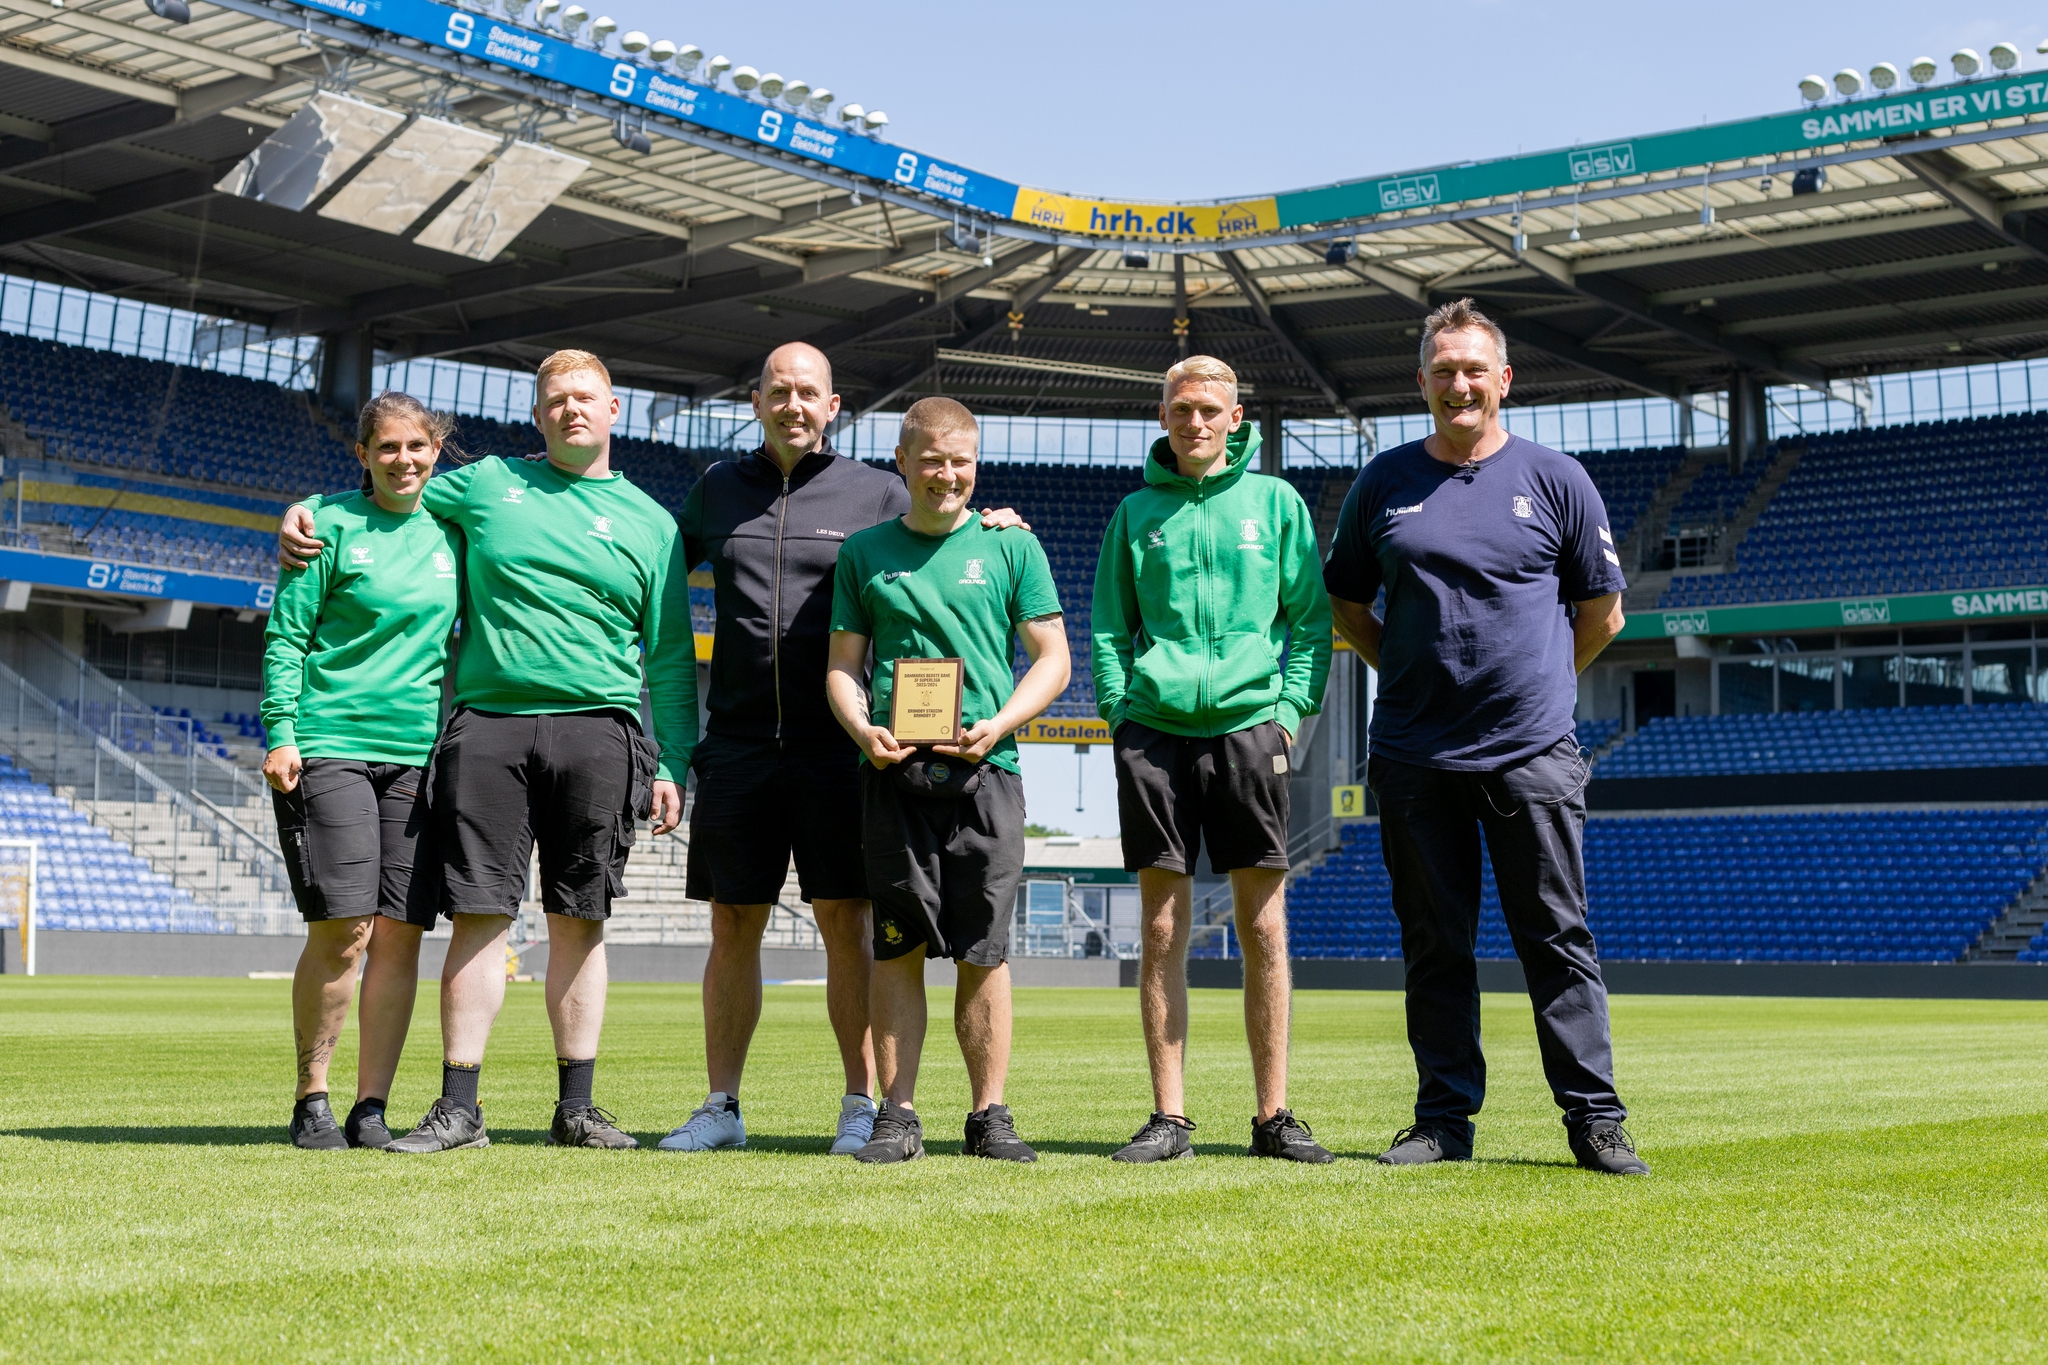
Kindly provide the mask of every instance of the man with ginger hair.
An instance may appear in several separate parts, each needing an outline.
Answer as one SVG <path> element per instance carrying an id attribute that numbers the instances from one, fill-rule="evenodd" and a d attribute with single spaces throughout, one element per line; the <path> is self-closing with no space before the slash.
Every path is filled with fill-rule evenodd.
<path id="1" fill-rule="evenodd" d="M 1193 1155 L 1183 1093 L 1188 1011 L 1185 963 L 1191 929 L 1193 871 L 1205 840 L 1212 872 L 1229 875 L 1244 966 L 1244 1007 L 1256 1098 L 1249 1155 L 1318 1164 L 1333 1160 L 1286 1105 L 1291 987 L 1285 918 L 1291 744 L 1302 719 L 1319 711 L 1332 653 L 1329 609 L 1320 578 L 1313 519 L 1300 494 L 1285 480 L 1250 472 L 1260 435 L 1244 421 L 1233 370 L 1215 357 L 1194 356 L 1177 363 L 1165 376 L 1158 420 L 1165 431 L 1145 461 L 1145 487 L 1123 499 L 1105 534 L 1093 591 L 1093 667 L 1099 712 L 1112 728 L 1124 865 L 1138 876 L 1142 914 L 1139 996 L 1154 1096 L 1153 1114 L 1113 1159 L 1143 1165 Z"/>
<path id="2" fill-rule="evenodd" d="M 974 1103 L 965 1123 L 964 1155 L 1017 1162 L 1036 1161 L 1003 1100 L 1012 1035 L 1008 938 L 1023 864 L 1025 803 L 1014 731 L 1041 713 L 1068 686 L 1069 655 L 1057 592 L 1043 547 L 1026 531 L 987 528 L 973 512 L 979 433 L 971 413 L 954 399 L 923 398 L 906 413 L 896 457 L 910 495 L 909 511 L 847 539 L 836 568 L 827 690 L 832 710 L 861 751 L 862 838 L 875 922 L 872 1015 L 883 1102 L 858 1161 L 887 1165 L 923 1157 L 924 1148 L 914 1094 L 926 1028 L 925 962 L 950 957 L 958 964 L 954 1020 Z M 889 725 L 897 662 L 931 657 L 962 661 L 959 739 L 925 746 L 899 742 Z M 1019 643 L 1031 664 L 1021 680 L 1011 670 Z"/>
<path id="3" fill-rule="evenodd" d="M 421 507 L 462 530 L 466 542 L 465 631 L 455 675 L 455 706 L 435 752 L 432 804 L 444 860 L 444 906 L 455 924 L 442 977 L 443 1088 L 417 1129 L 386 1149 L 401 1155 L 488 1146 L 478 1095 L 480 1064 L 505 992 L 505 945 L 537 844 L 549 931 L 546 1000 L 558 1062 L 559 1097 L 547 1141 L 554 1145 L 619 1149 L 637 1146 L 591 1098 L 607 988 L 604 930 L 639 820 L 651 817 L 656 835 L 680 822 L 680 788 L 697 736 L 696 670 L 681 539 L 673 516 L 610 467 L 611 432 L 621 410 L 604 363 L 585 351 L 557 351 L 538 367 L 533 417 L 547 444 L 545 459 L 481 459 L 429 480 Z M 287 564 L 319 553 L 306 506 L 287 511 L 280 554 Z M 638 716 L 644 680 L 656 734 L 642 734 Z"/>

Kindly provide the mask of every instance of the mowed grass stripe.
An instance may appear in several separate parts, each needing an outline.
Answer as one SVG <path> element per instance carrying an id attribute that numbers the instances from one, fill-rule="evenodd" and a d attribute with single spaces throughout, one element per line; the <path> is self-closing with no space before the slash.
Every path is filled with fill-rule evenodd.
<path id="1" fill-rule="evenodd" d="M 1198 1160 L 1137 1170 L 1103 1161 L 1150 1109 L 1132 991 L 1020 991 L 1011 1102 L 1044 1161 L 1024 1169 L 952 1158 L 967 1097 L 944 993 L 935 993 L 921 1106 L 933 1159 L 908 1168 L 869 1169 L 825 1157 L 840 1081 L 818 987 L 772 988 L 743 1094 L 752 1150 L 684 1156 L 557 1151 L 539 1146 L 555 1083 L 538 986 L 513 986 L 483 1081 L 493 1149 L 426 1159 L 296 1152 L 282 1143 L 292 1061 L 284 982 L 0 978 L 0 1359 L 561 1359 L 1228 1359 L 1273 1353 L 1392 1360 L 1717 1359 L 2040 1360 L 2048 1316 L 2048 1060 L 2039 1044 L 2048 1006 L 2024 1002 L 1826 1001 L 1620 997 L 1615 1003 L 1619 1075 L 1653 1179 L 1617 1182 L 1573 1170 L 1536 1062 L 1526 1000 L 1487 997 L 1492 1087 L 1473 1164 L 1396 1172 L 1357 1158 L 1310 1170 L 1245 1159 L 1251 1094 L 1237 994 L 1195 992 L 1189 1106 L 1202 1125 Z M 1333 1151 L 1362 1158 L 1405 1120 L 1414 1082 L 1397 995 L 1305 992 L 1296 1002 L 1293 1102 Z M 597 1097 L 647 1141 L 701 1099 L 701 1012 L 693 987 L 615 986 Z M 438 1082 L 433 992 L 424 989 L 393 1119 L 422 1111 Z M 341 1108 L 353 1083 L 346 1053 L 333 1081 Z"/>

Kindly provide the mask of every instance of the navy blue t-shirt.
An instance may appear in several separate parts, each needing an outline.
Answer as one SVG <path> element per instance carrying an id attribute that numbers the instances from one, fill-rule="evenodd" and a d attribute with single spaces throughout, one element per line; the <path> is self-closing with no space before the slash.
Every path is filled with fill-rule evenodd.
<path id="1" fill-rule="evenodd" d="M 1573 634 L 1566 605 L 1622 591 L 1625 583 L 1600 494 L 1578 460 L 1512 435 L 1501 450 L 1474 465 L 1453 466 L 1432 458 L 1419 440 L 1385 452 L 1366 464 L 1343 506 L 1324 581 L 1331 596 L 1369 605 L 1386 589 L 1379 683 L 1370 730 L 1371 749 L 1403 763 L 1463 771 L 1495 771 L 1543 752 L 1573 730 L 1576 693 Z"/>

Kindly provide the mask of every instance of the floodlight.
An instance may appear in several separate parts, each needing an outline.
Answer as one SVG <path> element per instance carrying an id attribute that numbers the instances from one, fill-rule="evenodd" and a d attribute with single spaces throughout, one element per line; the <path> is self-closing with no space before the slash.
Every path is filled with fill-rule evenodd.
<path id="1" fill-rule="evenodd" d="M 1909 66 L 1908 75 L 1916 84 L 1923 85 L 1934 79 L 1938 71 L 1937 63 L 1931 57 L 1921 56 L 1914 59 Z"/>
<path id="2" fill-rule="evenodd" d="M 707 79 L 715 85 L 718 80 L 732 65 L 731 60 L 723 55 L 713 56 L 706 68 Z"/>
<path id="3" fill-rule="evenodd" d="M 562 11 L 560 24 L 561 30 L 565 35 L 573 35 L 589 18 L 588 11 L 578 4 L 572 4 Z"/>
<path id="4" fill-rule="evenodd" d="M 534 12 L 535 23 L 545 27 L 548 21 L 561 7 L 561 0 L 537 0 Z"/>
<path id="5" fill-rule="evenodd" d="M 764 98 L 771 100 L 778 98 L 785 87 L 785 80 L 777 73 L 770 72 L 763 75 L 760 80 L 759 85 L 760 92 Z"/>
<path id="6" fill-rule="evenodd" d="M 1871 69 L 1868 74 L 1869 83 L 1874 88 L 1881 91 L 1893 89 L 1899 81 L 1899 73 L 1896 67 L 1887 62 L 1880 62 Z"/>
<path id="7" fill-rule="evenodd" d="M 887 114 L 879 110 L 865 112 L 863 122 L 865 129 L 869 134 L 879 136 L 889 122 Z"/>
<path id="8" fill-rule="evenodd" d="M 642 127 L 629 126 L 622 116 L 615 124 L 612 131 L 614 139 L 620 146 L 637 154 L 645 155 L 652 152 L 651 140 Z"/>
<path id="9" fill-rule="evenodd" d="M 651 41 L 643 31 L 632 30 L 621 36 L 619 43 L 621 50 L 631 55 L 636 55 L 648 49 Z"/>
<path id="10" fill-rule="evenodd" d="M 790 78 L 784 85 L 781 97 L 792 109 L 801 110 L 810 94 L 808 83 L 798 78 Z"/>
<path id="11" fill-rule="evenodd" d="M 1824 166 L 1818 166 L 1796 170 L 1792 179 L 1792 195 L 1797 196 L 1817 193 L 1824 189 L 1826 184 L 1826 170 Z"/>
<path id="12" fill-rule="evenodd" d="M 1952 55 L 1951 60 L 1953 68 L 1958 76 L 1966 79 L 1975 75 L 1981 70 L 1982 64 L 1980 57 L 1972 48 L 1960 48 Z"/>
<path id="13" fill-rule="evenodd" d="M 1122 263 L 1125 268 L 1142 270 L 1149 269 L 1150 261 L 1150 255 L 1146 249 L 1139 247 L 1125 247 L 1122 253 Z"/>
<path id="14" fill-rule="evenodd" d="M 742 65 L 732 70 L 731 78 L 733 86 L 744 94 L 753 91 L 760 83 L 760 73 L 750 65 Z"/>
<path id="15" fill-rule="evenodd" d="M 673 60 L 673 65 L 676 70 L 687 73 L 693 70 L 702 62 L 704 54 L 700 48 L 693 44 L 684 44 L 677 48 Z"/>
<path id="16" fill-rule="evenodd" d="M 1999 71 L 2009 71 L 2018 66 L 2021 60 L 2021 55 L 2017 45 L 2007 42 L 2000 42 L 1990 48 L 1987 55 L 1992 66 Z"/>
<path id="17" fill-rule="evenodd" d="M 1799 88 L 1802 98 L 1811 103 L 1820 101 L 1826 97 L 1828 87 L 1823 78 L 1815 74 L 1802 78 L 1799 83 Z"/>
<path id="18" fill-rule="evenodd" d="M 1833 85 L 1837 92 L 1846 98 L 1855 96 L 1863 88 L 1863 79 L 1860 73 L 1851 68 L 1843 68 L 1833 76 Z"/>
<path id="19" fill-rule="evenodd" d="M 856 127 L 864 117 L 866 112 L 862 106 L 856 103 L 847 103 L 840 107 L 839 116 L 842 122 L 850 128 Z"/>
<path id="20" fill-rule="evenodd" d="M 191 15 L 189 5 L 184 0 L 147 0 L 148 9 L 157 16 L 178 24 L 190 23 Z"/>
<path id="21" fill-rule="evenodd" d="M 617 22 L 608 16 L 599 16 L 590 24 L 590 35 L 592 42 L 601 47 L 617 29 Z"/>
<path id="22" fill-rule="evenodd" d="M 677 51 L 676 44 L 666 39 L 657 39 L 649 46 L 648 55 L 656 65 L 666 65 L 674 59 Z"/>
<path id="23" fill-rule="evenodd" d="M 1333 266 L 1342 266 L 1356 258 L 1357 246 L 1355 240 L 1331 240 L 1326 249 L 1325 258 L 1326 264 Z"/>
<path id="24" fill-rule="evenodd" d="M 833 92 L 826 88 L 820 87 L 810 92 L 807 104 L 808 111 L 815 117 L 823 117 L 833 101 Z"/>
<path id="25" fill-rule="evenodd" d="M 2036 53 L 2048 54 L 2048 40 L 2043 40 L 2041 43 L 2037 44 Z"/>

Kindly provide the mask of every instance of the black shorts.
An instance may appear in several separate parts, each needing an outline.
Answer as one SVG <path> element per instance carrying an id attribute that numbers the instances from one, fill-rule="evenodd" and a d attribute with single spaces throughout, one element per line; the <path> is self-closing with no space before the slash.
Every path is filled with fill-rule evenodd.
<path id="1" fill-rule="evenodd" d="M 305 758 L 299 783 L 291 793 L 271 792 L 292 891 L 303 918 L 309 922 L 380 915 L 427 929 L 433 925 L 440 902 L 440 873 L 423 769 L 412 765 L 326 757 Z"/>
<path id="2" fill-rule="evenodd" d="M 924 945 L 927 955 L 991 968 L 1005 961 L 1023 867 L 1025 807 L 1022 777 L 990 765 L 972 797 L 931 799 L 903 792 L 890 777 L 864 764 L 860 768 L 866 865 L 874 908 L 874 955 L 879 961 L 899 958 Z"/>
<path id="3" fill-rule="evenodd" d="M 1239 868 L 1286 869 L 1289 813 L 1289 745 L 1277 720 L 1219 737 L 1195 738 L 1172 735 L 1127 719 L 1114 734 L 1114 751 L 1123 852 L 1126 870 L 1158 869 L 1191 875 L 1206 835 L 1211 871 L 1220 875 Z"/>
<path id="4" fill-rule="evenodd" d="M 433 801 L 443 857 L 446 914 L 517 914 L 537 843 L 543 907 L 547 913 L 601 921 L 609 916 L 612 899 L 625 894 L 623 874 L 638 819 L 646 816 L 655 766 L 654 746 L 622 710 L 514 716 L 463 708 L 449 719 L 436 752 Z"/>
<path id="5" fill-rule="evenodd" d="M 707 734 L 691 761 L 698 779 L 691 819 L 686 895 L 689 899 L 735 905 L 770 904 L 780 897 L 793 856 L 802 900 L 868 898 L 868 887 L 862 855 L 858 750 L 849 739 L 787 742 L 729 739 Z"/>

